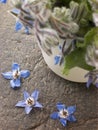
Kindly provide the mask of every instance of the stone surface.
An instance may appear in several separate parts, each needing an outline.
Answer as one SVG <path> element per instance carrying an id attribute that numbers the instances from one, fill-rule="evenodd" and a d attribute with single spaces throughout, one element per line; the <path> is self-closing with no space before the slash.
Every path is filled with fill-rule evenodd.
<path id="1" fill-rule="evenodd" d="M 15 62 L 19 63 L 21 67 L 21 69 L 28 69 L 32 72 L 31 73 L 30 77 L 24 80 L 20 89 L 18 90 L 14 90 L 10 88 L 10 84 L 8 80 L 5 80 L 0 74 L 0 130 L 98 130 L 98 89 L 93 86 L 91 86 L 88 90 L 86 87 L 85 82 L 84 84 L 74 83 L 63 79 L 54 74 L 48 67 L 45 63 L 41 54 L 41 52 L 35 40 L 33 35 L 25 35 L 22 30 L 22 32 L 17 33 L 14 31 L 15 19 L 9 14 L 8 14 L 6 10 L 10 9 L 10 6 L 0 4 L 0 73 L 8 71 L 10 71 L 12 63 Z M 68 123 L 68 126 L 65 128 L 60 124 L 58 120 L 56 121 L 50 119 L 50 114 L 54 111 L 56 111 L 56 104 L 57 102 L 61 102 L 67 105 L 67 106 L 74 105 L 76 104 L 77 108 L 77 110 L 75 113 L 75 117 L 77 118 L 77 122 L 75 123 Z M 25 114 L 24 109 L 20 108 L 16 108 L 15 105 L 18 101 L 23 99 L 23 91 L 26 90 L 31 93 L 36 87 L 40 92 L 39 98 L 39 102 L 43 104 L 44 108 L 42 110 L 40 109 L 35 109 L 28 115 Z"/>

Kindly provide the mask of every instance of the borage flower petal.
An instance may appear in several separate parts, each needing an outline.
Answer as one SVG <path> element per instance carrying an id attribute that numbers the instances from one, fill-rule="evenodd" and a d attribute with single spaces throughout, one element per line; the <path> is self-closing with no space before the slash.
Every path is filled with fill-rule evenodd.
<path id="1" fill-rule="evenodd" d="M 11 13 L 15 15 L 18 15 L 20 12 L 20 10 L 16 8 L 15 8 L 11 10 Z"/>
<path id="2" fill-rule="evenodd" d="M 29 27 L 27 25 L 25 28 L 25 32 L 26 34 L 30 34 L 29 29 Z"/>
<path id="3" fill-rule="evenodd" d="M 65 105 L 61 103 L 57 103 L 57 105 L 56 106 L 59 111 L 65 109 L 66 106 Z"/>
<path id="4" fill-rule="evenodd" d="M 67 109 L 69 114 L 73 114 L 76 110 L 76 106 L 71 106 L 67 107 Z"/>
<path id="5" fill-rule="evenodd" d="M 25 109 L 26 114 L 29 114 L 31 112 L 32 108 L 33 107 L 26 106 Z"/>
<path id="6" fill-rule="evenodd" d="M 95 85 L 98 89 L 98 83 L 97 83 Z"/>
<path id="7" fill-rule="evenodd" d="M 50 118 L 55 120 L 59 118 L 58 112 L 55 112 L 51 114 L 50 117 Z"/>
<path id="8" fill-rule="evenodd" d="M 24 100 L 25 100 L 30 97 L 30 94 L 26 91 L 24 91 Z"/>
<path id="9" fill-rule="evenodd" d="M 76 121 L 76 117 L 75 119 L 74 115 L 71 115 L 67 117 L 67 120 L 71 122 L 75 122 Z"/>
<path id="10" fill-rule="evenodd" d="M 0 0 L 0 3 L 5 3 L 3 4 L 7 3 L 7 0 Z"/>
<path id="11" fill-rule="evenodd" d="M 18 79 L 14 79 L 10 81 L 10 84 L 12 88 L 18 88 L 22 85 L 21 84 L 19 77 Z"/>
<path id="12" fill-rule="evenodd" d="M 20 68 L 19 64 L 15 63 L 13 63 L 12 66 L 12 71 L 15 71 L 20 69 Z"/>
<path id="13" fill-rule="evenodd" d="M 86 86 L 88 87 L 86 88 L 89 88 L 93 81 L 92 80 L 92 76 L 89 76 Z"/>
<path id="14" fill-rule="evenodd" d="M 12 72 L 4 72 L 6 73 L 2 73 L 2 76 L 6 79 L 12 79 L 13 75 Z"/>
<path id="15" fill-rule="evenodd" d="M 21 107 L 25 107 L 26 105 L 25 101 L 23 100 L 24 101 L 20 101 L 14 106 Z"/>
<path id="16" fill-rule="evenodd" d="M 54 63 L 55 65 L 59 64 L 61 60 L 61 56 L 59 55 L 58 55 L 54 57 Z"/>
<path id="17" fill-rule="evenodd" d="M 88 80 L 86 84 L 86 87 L 89 88 L 91 84 L 95 85 L 97 89 L 98 87 L 98 70 L 94 70 L 89 72 L 85 75 L 85 78 L 88 78 Z"/>
<path id="18" fill-rule="evenodd" d="M 61 124 L 64 126 L 68 125 L 67 124 L 67 121 L 64 119 L 60 119 Z"/>
<path id="19" fill-rule="evenodd" d="M 37 100 L 34 106 L 35 107 L 42 108 L 43 107 Z"/>
<path id="20" fill-rule="evenodd" d="M 39 94 L 39 91 L 36 90 L 31 94 L 31 98 L 32 96 L 37 102 Z"/>
<path id="21" fill-rule="evenodd" d="M 30 76 L 30 71 L 26 70 L 22 70 L 21 72 L 20 70 L 20 75 L 22 78 L 26 78 Z"/>
<path id="22" fill-rule="evenodd" d="M 18 31 L 22 29 L 23 25 L 21 22 L 17 21 L 15 25 L 15 31 Z"/>
<path id="23" fill-rule="evenodd" d="M 24 27 L 25 28 L 25 32 L 26 34 L 30 34 L 29 29 L 29 27 L 28 26 L 24 26 L 20 21 L 16 21 L 15 28 L 16 33 L 17 32 L 23 28 Z"/>

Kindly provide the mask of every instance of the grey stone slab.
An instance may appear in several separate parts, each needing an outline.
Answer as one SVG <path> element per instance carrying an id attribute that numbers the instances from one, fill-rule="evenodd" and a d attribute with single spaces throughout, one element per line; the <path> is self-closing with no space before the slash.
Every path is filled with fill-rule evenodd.
<path id="1" fill-rule="evenodd" d="M 7 9 L 11 8 L 6 5 L 1 5 L 0 3 L 0 73 L 5 72 L 10 70 L 11 68 L 12 63 L 15 62 L 19 63 L 21 67 L 21 69 L 28 69 L 32 72 L 31 73 L 30 77 L 24 80 L 20 89 L 16 91 L 10 88 L 10 84 L 8 80 L 5 80 L 0 74 L 0 130 L 98 130 L 98 89 L 93 86 L 92 86 L 88 89 L 86 88 L 86 84 L 84 83 L 85 84 L 74 83 L 63 79 L 58 76 L 51 71 L 46 64 L 41 54 L 41 52 L 35 40 L 33 35 L 25 35 L 22 31 L 18 33 L 14 32 L 15 19 L 6 12 Z M 72 105 L 76 105 L 77 106 L 77 110 L 75 113 L 75 117 L 77 118 L 77 122 L 75 123 L 68 123 L 68 126 L 65 128 L 60 124 L 58 120 L 56 121 L 50 119 L 50 114 L 54 111 L 56 111 L 56 102 L 60 102 L 64 103 L 68 106 Z M 44 108 L 42 109 L 34 109 L 31 113 L 30 115 L 26 115 L 23 108 L 16 108 L 15 105 L 18 101 L 23 99 L 23 91 L 26 90 L 31 93 L 36 88 L 40 91 L 39 100 L 39 102 L 43 104 Z"/>

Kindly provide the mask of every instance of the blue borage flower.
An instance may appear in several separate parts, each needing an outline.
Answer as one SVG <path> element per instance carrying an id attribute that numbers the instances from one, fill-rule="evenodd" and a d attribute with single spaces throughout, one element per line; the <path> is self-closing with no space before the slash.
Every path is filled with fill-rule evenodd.
<path id="1" fill-rule="evenodd" d="M 5 79 L 9 79 L 10 80 L 10 84 L 12 88 L 19 88 L 21 85 L 21 80 L 22 78 L 26 78 L 30 76 L 30 71 L 26 70 L 21 70 L 20 72 L 20 68 L 18 64 L 17 63 L 13 63 L 12 66 L 12 71 L 11 72 L 7 72 L 3 73 L 2 74 Z"/>
<path id="2" fill-rule="evenodd" d="M 24 27 L 22 23 L 20 21 L 16 21 L 15 28 L 16 33 L 17 32 L 23 28 Z M 29 27 L 27 25 L 25 28 L 25 32 L 26 34 L 30 34 L 29 29 Z"/>
<path id="3" fill-rule="evenodd" d="M 61 56 L 60 55 L 56 55 L 54 58 L 54 63 L 55 65 L 60 64 L 61 58 Z"/>
<path id="4" fill-rule="evenodd" d="M 28 26 L 24 26 L 20 20 L 17 20 L 15 26 L 15 31 L 17 32 L 23 28 L 25 28 L 25 32 L 26 34 L 30 34 L 29 29 L 29 27 Z M 17 17 L 20 13 L 20 10 L 16 8 L 15 8 L 11 10 L 10 13 Z"/>
<path id="5" fill-rule="evenodd" d="M 86 87 L 89 88 L 93 81 L 92 75 L 91 77 L 89 74 L 88 79 L 88 80 L 86 84 Z"/>
<path id="6" fill-rule="evenodd" d="M 20 21 L 16 21 L 15 27 L 15 31 L 18 31 L 22 29 L 23 25 Z"/>
<path id="7" fill-rule="evenodd" d="M 59 54 L 54 57 L 54 64 L 57 65 L 57 64 L 60 65 L 61 64 L 62 54 L 62 46 L 60 45 L 58 46 L 59 52 Z"/>
<path id="8" fill-rule="evenodd" d="M 16 16 L 20 13 L 20 10 L 16 8 L 13 8 L 10 12 Z"/>
<path id="9" fill-rule="evenodd" d="M 7 0 L 0 0 L 0 3 L 5 3 L 3 4 L 7 3 Z"/>
<path id="10" fill-rule="evenodd" d="M 51 118 L 55 120 L 58 119 L 59 119 L 59 120 L 63 126 L 66 126 L 67 125 L 67 121 L 74 122 L 76 121 L 76 119 L 73 114 L 76 110 L 76 106 L 71 106 L 67 107 L 63 104 L 61 103 L 57 103 L 57 105 L 56 106 L 59 112 L 55 112 L 50 115 Z"/>
<path id="11" fill-rule="evenodd" d="M 89 88 L 91 84 L 95 85 L 98 89 L 98 70 L 94 70 L 96 71 L 91 71 L 86 74 L 85 77 L 86 78 L 88 78 L 88 80 L 86 84 L 86 87 Z"/>
<path id="12" fill-rule="evenodd" d="M 31 95 L 26 91 L 24 91 L 24 100 L 18 102 L 15 106 L 18 107 L 24 107 L 25 109 L 26 114 L 29 114 L 33 108 L 33 107 L 36 108 L 37 107 L 38 108 L 42 108 L 42 105 L 37 101 L 38 99 L 39 91 L 35 90 Z"/>

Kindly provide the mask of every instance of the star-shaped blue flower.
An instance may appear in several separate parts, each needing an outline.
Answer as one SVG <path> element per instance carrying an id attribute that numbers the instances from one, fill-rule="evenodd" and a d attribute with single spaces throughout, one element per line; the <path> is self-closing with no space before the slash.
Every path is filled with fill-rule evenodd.
<path id="1" fill-rule="evenodd" d="M 67 107 L 63 104 L 62 103 L 58 103 L 56 106 L 58 110 L 58 112 L 55 112 L 50 115 L 51 118 L 55 120 L 58 119 L 59 119 L 59 120 L 63 126 L 66 126 L 67 125 L 67 121 L 74 122 L 76 121 L 76 119 L 73 114 L 76 110 L 76 106 L 71 106 Z"/>
<path id="2" fill-rule="evenodd" d="M 21 85 L 21 80 L 22 78 L 26 78 L 30 76 L 30 71 L 28 70 L 21 70 L 20 72 L 20 67 L 17 63 L 13 63 L 12 66 L 12 71 L 3 73 L 2 74 L 5 79 L 9 79 L 10 80 L 10 84 L 12 88 L 19 88 Z"/>
<path id="3" fill-rule="evenodd" d="M 3 4 L 7 3 L 7 0 L 0 0 L 0 3 L 5 3 Z"/>
<path id="4" fill-rule="evenodd" d="M 42 105 L 37 101 L 38 99 L 39 91 L 35 90 L 31 95 L 26 91 L 24 91 L 24 100 L 18 102 L 15 106 L 18 107 L 24 107 L 25 109 L 26 114 L 29 114 L 33 108 L 33 107 L 36 108 L 37 107 L 38 108 L 42 108 Z"/>

